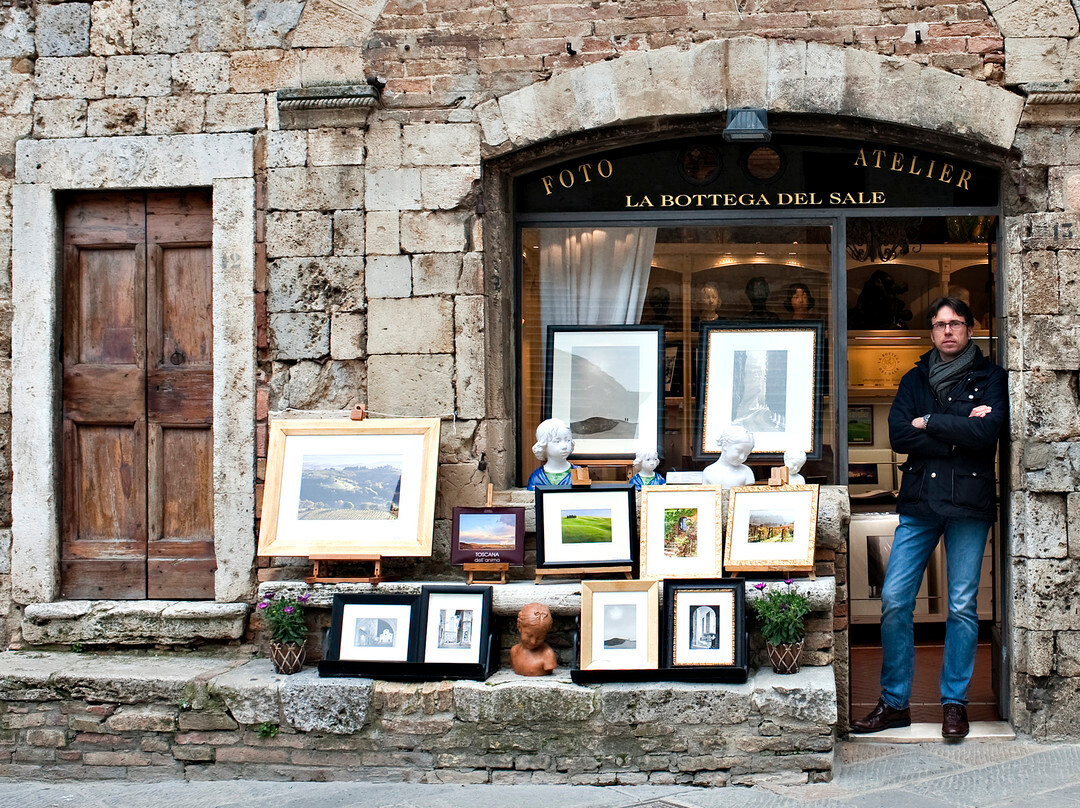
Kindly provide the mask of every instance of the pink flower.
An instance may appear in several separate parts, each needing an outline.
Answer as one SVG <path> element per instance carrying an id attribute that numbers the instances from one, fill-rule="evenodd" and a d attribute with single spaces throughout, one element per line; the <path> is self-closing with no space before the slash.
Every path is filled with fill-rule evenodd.
<path id="1" fill-rule="evenodd" d="M 789 585 L 793 584 L 793 579 L 789 578 L 784 580 L 785 585 Z"/>
<path id="2" fill-rule="evenodd" d="M 766 588 L 766 584 L 764 582 L 760 582 L 754 585 L 754 587 L 760 591 L 762 591 Z"/>
<path id="3" fill-rule="evenodd" d="M 286 614 L 292 614 L 295 610 L 293 606 L 285 606 L 282 611 Z"/>
<path id="4" fill-rule="evenodd" d="M 258 608 L 261 609 L 265 609 L 269 606 L 269 602 L 264 600 L 258 604 Z"/>

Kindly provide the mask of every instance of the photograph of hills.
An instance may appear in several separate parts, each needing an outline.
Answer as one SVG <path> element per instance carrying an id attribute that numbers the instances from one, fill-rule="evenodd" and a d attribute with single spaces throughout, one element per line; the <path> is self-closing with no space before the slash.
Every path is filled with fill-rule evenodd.
<path id="1" fill-rule="evenodd" d="M 638 422 L 643 394 L 639 389 L 639 349 L 632 346 L 576 346 L 568 362 L 565 355 L 556 358 L 557 367 L 570 367 L 570 387 L 571 391 L 569 421 L 574 438 L 634 438 L 638 436 Z"/>
<path id="2" fill-rule="evenodd" d="M 300 491 L 297 515 L 298 520 L 396 520 L 398 516 L 400 489 L 404 455 L 304 455 L 302 462 Z"/>

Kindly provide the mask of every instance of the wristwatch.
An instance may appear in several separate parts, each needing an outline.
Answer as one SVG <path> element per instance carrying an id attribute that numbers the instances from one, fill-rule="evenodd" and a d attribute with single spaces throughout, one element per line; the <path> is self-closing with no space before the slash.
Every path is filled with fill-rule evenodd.
<path id="1" fill-rule="evenodd" d="M 927 413 L 923 417 L 924 425 L 924 429 L 927 428 L 932 414 Z"/>

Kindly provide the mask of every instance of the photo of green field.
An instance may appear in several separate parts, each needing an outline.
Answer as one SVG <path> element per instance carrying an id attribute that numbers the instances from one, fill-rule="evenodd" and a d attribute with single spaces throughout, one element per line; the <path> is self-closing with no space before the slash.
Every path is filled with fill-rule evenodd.
<path id="1" fill-rule="evenodd" d="M 698 522 L 698 508 L 672 508 L 664 510 L 664 556 L 684 558 L 697 556 Z"/>
<path id="2" fill-rule="evenodd" d="M 595 543 L 612 543 L 612 514 L 611 509 L 566 509 L 561 512 L 562 544 Z"/>

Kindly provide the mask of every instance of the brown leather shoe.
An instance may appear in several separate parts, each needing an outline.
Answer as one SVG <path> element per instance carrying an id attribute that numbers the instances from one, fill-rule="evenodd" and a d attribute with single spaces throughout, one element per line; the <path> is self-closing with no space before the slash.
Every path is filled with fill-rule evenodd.
<path id="1" fill-rule="evenodd" d="M 876 732 L 891 728 L 907 727 L 911 725 L 910 709 L 906 708 L 899 710 L 893 708 L 880 699 L 877 705 L 864 719 L 857 720 L 852 723 L 852 732 L 859 734 Z"/>
<path id="2" fill-rule="evenodd" d="M 969 724 L 965 706 L 960 704 L 952 703 L 943 704 L 942 737 L 948 739 L 958 739 L 966 737 L 969 732 Z"/>

